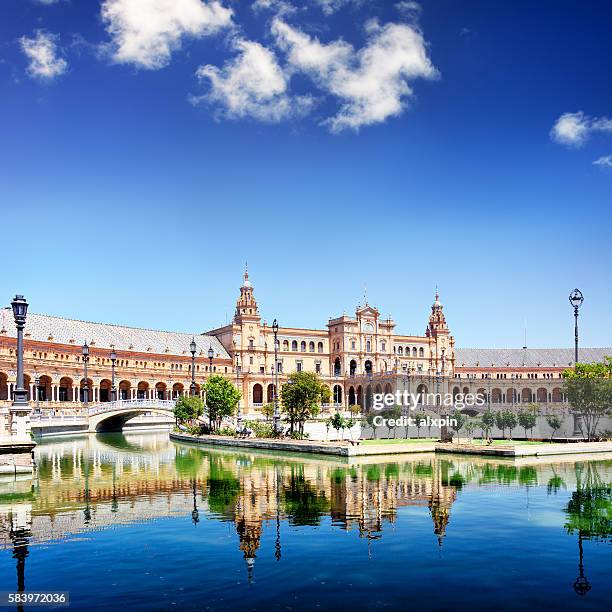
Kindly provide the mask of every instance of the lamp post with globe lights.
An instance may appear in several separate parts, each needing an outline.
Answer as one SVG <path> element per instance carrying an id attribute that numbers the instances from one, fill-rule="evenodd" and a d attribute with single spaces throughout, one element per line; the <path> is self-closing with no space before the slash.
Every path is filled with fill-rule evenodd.
<path id="1" fill-rule="evenodd" d="M 575 367 L 578 361 L 578 346 L 579 342 L 578 325 L 579 308 L 580 308 L 584 300 L 583 294 L 580 290 L 576 288 L 570 293 L 569 298 L 570 303 L 574 309 L 575 329 L 574 340 L 575 338 Z"/>
<path id="2" fill-rule="evenodd" d="M 278 398 L 278 332 L 279 326 L 277 321 L 275 318 L 272 326 L 274 337 L 274 395 L 273 397 L 274 401 L 273 424 L 275 433 L 278 433 L 280 429 L 280 418 Z"/>
<path id="3" fill-rule="evenodd" d="M 117 400 L 117 396 L 115 382 L 115 364 L 117 359 L 117 355 L 114 349 L 114 346 L 111 346 L 112 350 L 110 354 L 111 366 L 111 401 L 114 402 Z"/>
<path id="4" fill-rule="evenodd" d="M 82 347 L 82 351 L 84 371 L 83 397 L 83 402 L 86 407 L 89 402 L 89 396 L 88 373 L 88 366 L 90 350 L 88 345 L 86 341 Z"/>
<path id="5" fill-rule="evenodd" d="M 16 387 L 13 393 L 13 400 L 10 409 L 10 433 L 12 437 L 23 439 L 29 439 L 31 430 L 29 415 L 30 413 L 27 391 L 24 387 L 23 346 L 23 338 L 28 306 L 28 304 L 23 295 L 16 295 L 11 303 L 17 332 L 17 364 Z"/>
<path id="6" fill-rule="evenodd" d="M 197 347 L 196 345 L 195 338 L 192 338 L 192 340 L 190 343 L 190 351 L 192 356 L 191 369 L 191 377 L 190 392 L 190 396 L 195 396 L 196 392 L 195 373 L 195 356 Z"/>
<path id="7" fill-rule="evenodd" d="M 577 368 L 578 358 L 579 335 L 578 330 L 578 322 L 579 310 L 584 300 L 583 294 L 579 289 L 575 288 L 569 295 L 569 300 L 574 310 L 575 329 L 574 330 L 574 368 Z M 578 414 L 574 411 L 574 427 L 573 436 L 579 436 L 583 435 L 582 426 L 582 415 Z"/>

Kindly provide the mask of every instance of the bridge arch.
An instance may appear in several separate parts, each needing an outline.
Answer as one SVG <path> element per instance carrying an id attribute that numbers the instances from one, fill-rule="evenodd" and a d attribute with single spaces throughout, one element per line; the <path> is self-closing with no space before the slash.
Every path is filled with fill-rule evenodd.
<path id="1" fill-rule="evenodd" d="M 121 431 L 126 422 L 139 415 L 151 413 L 166 416 L 173 416 L 174 401 L 154 400 L 143 400 L 109 402 L 92 407 L 89 412 L 88 419 L 88 431 L 92 433 L 107 431 Z"/>

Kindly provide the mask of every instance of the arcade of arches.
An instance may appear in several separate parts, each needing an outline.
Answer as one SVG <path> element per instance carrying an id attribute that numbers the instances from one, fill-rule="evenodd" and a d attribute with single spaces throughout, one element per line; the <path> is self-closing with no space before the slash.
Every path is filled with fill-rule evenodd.
<path id="1" fill-rule="evenodd" d="M 84 368 L 80 343 L 86 338 L 90 349 L 87 377 L 89 402 L 104 403 L 112 398 L 113 368 L 117 399 L 172 399 L 189 392 L 193 373 L 198 394 L 211 373 L 226 376 L 241 389 L 243 414 L 259 411 L 264 404 L 274 402 L 276 379 L 280 388 L 296 370 L 317 372 L 329 388 L 332 408 L 354 405 L 367 408 L 374 393 L 417 388 L 450 393 L 482 393 L 489 404 L 497 406 L 536 403 L 543 405 L 563 405 L 562 371 L 573 364 L 572 349 L 456 349 L 438 293 L 425 320 L 426 330 L 423 336 L 398 334 L 392 318 L 383 318 L 377 308 L 367 303 L 358 306 L 353 316 L 345 314 L 332 318 L 320 329 L 278 327 L 276 350 L 274 329 L 261 317 L 251 281 L 245 271 L 233 319 L 226 325 L 195 336 L 196 351 L 192 358 L 190 352 L 191 334 L 166 332 L 79 321 L 28 312 L 24 341 L 25 386 L 30 402 L 46 407 L 72 410 L 84 400 Z M 0 409 L 7 410 L 16 385 L 16 333 L 10 311 L 4 309 L 0 337 Z M 600 361 L 612 348 L 583 349 L 582 360 Z M 110 358 L 113 349 L 117 356 L 114 365 Z"/>

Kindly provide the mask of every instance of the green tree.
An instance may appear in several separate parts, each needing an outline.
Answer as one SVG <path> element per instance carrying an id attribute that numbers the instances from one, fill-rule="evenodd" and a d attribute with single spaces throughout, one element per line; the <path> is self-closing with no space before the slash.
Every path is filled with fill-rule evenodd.
<path id="1" fill-rule="evenodd" d="M 562 426 L 562 422 L 559 416 L 555 414 L 550 414 L 546 416 L 546 421 L 549 426 L 552 430 L 550 438 L 551 443 L 554 435 L 558 429 Z"/>
<path id="2" fill-rule="evenodd" d="M 337 411 L 330 419 L 330 423 L 332 427 L 336 430 L 338 436 L 339 431 L 345 427 L 345 420 L 343 416 Z"/>
<path id="3" fill-rule="evenodd" d="M 575 369 L 566 369 L 563 374 L 564 378 L 564 391 L 572 408 L 573 412 L 581 417 L 588 441 L 590 441 L 596 437 L 598 426 L 602 417 L 612 417 L 612 357 L 605 357 L 603 362 L 591 363 L 577 363 Z"/>
<path id="4" fill-rule="evenodd" d="M 198 396 L 180 396 L 177 400 L 174 409 L 174 413 L 177 423 L 184 423 L 199 418 L 203 413 L 203 408 L 204 408 L 202 399 Z"/>
<path id="5" fill-rule="evenodd" d="M 467 434 L 469 440 L 471 441 L 475 430 L 478 426 L 478 422 L 474 419 L 467 419 L 465 425 L 466 434 Z"/>
<path id="6" fill-rule="evenodd" d="M 521 410 L 518 413 L 518 424 L 524 429 L 525 433 L 525 437 L 527 438 L 527 430 L 533 430 L 537 422 L 537 416 L 535 410 L 531 409 L 525 410 L 527 411 Z"/>
<path id="7" fill-rule="evenodd" d="M 217 375 L 212 375 L 207 381 L 203 387 L 206 394 L 206 405 L 208 409 L 210 426 L 216 428 L 220 427 L 222 419 L 233 415 L 241 398 L 241 394 L 231 382 L 223 376 Z"/>
<path id="8" fill-rule="evenodd" d="M 481 418 L 482 423 L 484 431 L 484 436 L 489 439 L 490 433 L 495 425 L 496 423 L 496 416 L 494 412 L 489 409 L 484 412 Z"/>
<path id="9" fill-rule="evenodd" d="M 509 429 L 510 439 L 512 439 L 512 430 L 516 427 L 518 423 L 516 414 L 510 410 L 504 410 L 503 413 L 503 419 L 506 427 Z"/>
<path id="10" fill-rule="evenodd" d="M 392 406 L 383 411 L 382 415 L 387 421 L 388 436 L 390 437 L 391 430 L 393 430 L 393 438 L 396 438 L 396 434 L 397 420 L 402 416 L 401 408 L 398 406 Z M 390 425 L 392 421 L 393 425 Z"/>
<path id="11" fill-rule="evenodd" d="M 323 384 L 316 373 L 303 371 L 292 374 L 287 383 L 283 384 L 281 393 L 282 405 L 286 420 L 290 425 L 290 433 L 292 433 L 297 425 L 299 432 L 303 434 L 304 425 L 307 420 L 316 416 L 320 412 L 320 403 L 327 403 L 330 395 L 329 388 Z"/>
<path id="12" fill-rule="evenodd" d="M 261 411 L 262 413 L 265 417 L 266 421 L 270 421 L 273 417 L 274 413 L 274 403 L 267 403 L 262 407 Z"/>
<path id="13" fill-rule="evenodd" d="M 496 427 L 502 431 L 502 438 L 505 438 L 506 421 L 504 411 L 501 410 L 496 412 L 494 416 L 495 422 Z"/>
<path id="14" fill-rule="evenodd" d="M 452 414 L 450 418 L 451 426 L 450 424 L 451 429 L 457 433 L 457 438 L 459 442 L 459 436 L 461 429 L 465 426 L 467 418 L 465 414 L 461 413 L 459 410 L 455 410 Z"/>

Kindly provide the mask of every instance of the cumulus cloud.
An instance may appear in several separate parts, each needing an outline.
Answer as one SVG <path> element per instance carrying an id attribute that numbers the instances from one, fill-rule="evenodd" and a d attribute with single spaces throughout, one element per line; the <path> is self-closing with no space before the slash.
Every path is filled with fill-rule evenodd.
<path id="1" fill-rule="evenodd" d="M 277 43 L 287 54 L 289 64 L 294 70 L 308 74 L 319 87 L 340 100 L 342 104 L 337 114 L 328 121 L 331 131 L 338 132 L 348 128 L 356 130 L 363 126 L 382 122 L 390 117 L 399 115 L 404 109 L 408 98 L 414 94 L 408 83 L 417 78 L 436 78 L 439 74 L 428 57 L 425 43 L 419 30 L 411 25 L 390 23 L 382 26 L 375 20 L 366 23 L 367 44 L 357 51 L 348 43 L 340 39 L 326 44 L 277 18 L 273 21 L 272 30 Z"/>
<path id="2" fill-rule="evenodd" d="M 252 117 L 259 120 L 269 122 L 278 122 L 293 116 L 303 115 L 308 112 L 313 102 L 311 96 L 293 97 L 289 94 L 288 78 L 280 66 L 274 52 L 257 42 L 242 39 L 238 39 L 233 43 L 238 52 L 237 56 L 220 68 L 210 65 L 201 66 L 197 72 L 198 79 L 209 81 L 210 93 L 192 100 L 196 102 L 206 101 L 219 104 L 223 110 L 223 114 L 230 118 Z"/>
<path id="3" fill-rule="evenodd" d="M 60 37 L 42 30 L 37 30 L 32 38 L 24 36 L 19 39 L 22 50 L 29 59 L 28 73 L 31 77 L 49 81 L 62 74 L 68 69 L 68 62 L 60 56 L 60 50 L 57 43 Z"/>
<path id="4" fill-rule="evenodd" d="M 593 164 L 603 168 L 610 169 L 612 169 L 612 153 L 611 155 L 603 156 L 594 161 Z"/>
<path id="5" fill-rule="evenodd" d="M 586 142 L 592 133 L 597 132 L 612 132 L 612 119 L 605 117 L 596 118 L 588 116 L 582 110 L 574 113 L 563 113 L 557 120 L 551 130 L 551 137 L 554 141 L 564 145 L 580 147 Z"/>
<path id="6" fill-rule="evenodd" d="M 352 4 L 359 5 L 363 4 L 365 0 L 310 0 L 321 8 L 325 15 L 331 15 L 345 6 Z"/>
<path id="7" fill-rule="evenodd" d="M 251 6 L 254 12 L 270 11 L 280 15 L 285 15 L 295 13 L 297 9 L 289 2 L 285 0 L 255 0 Z"/>
<path id="8" fill-rule="evenodd" d="M 231 26 L 233 11 L 216 0 L 205 2 L 198 0 L 103 0 L 101 7 L 101 15 L 111 39 L 112 58 L 119 63 L 131 63 L 144 69 L 159 69 L 168 64 L 172 52 L 180 46 L 182 37 L 201 37 L 214 34 L 223 29 Z"/>
<path id="9" fill-rule="evenodd" d="M 417 16 L 421 13 L 422 9 L 421 5 L 413 0 L 402 0 L 395 4 L 395 8 L 401 13 L 409 17 L 413 17 Z"/>

